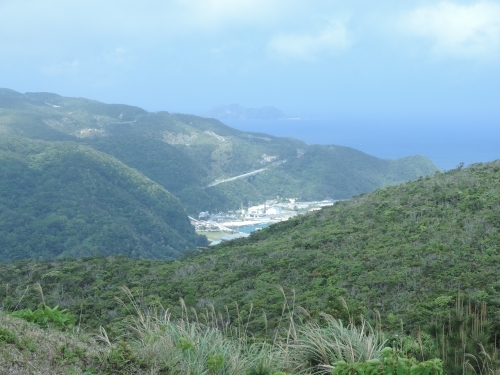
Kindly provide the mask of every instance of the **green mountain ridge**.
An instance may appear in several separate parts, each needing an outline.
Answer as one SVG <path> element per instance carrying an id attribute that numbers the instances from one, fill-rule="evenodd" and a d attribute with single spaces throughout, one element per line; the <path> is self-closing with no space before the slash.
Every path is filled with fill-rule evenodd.
<path id="1" fill-rule="evenodd" d="M 162 259 L 173 259 L 185 251 L 194 248 L 199 240 L 179 201 L 162 187 L 114 158 L 86 146 L 67 141 L 51 142 L 12 137 L 0 138 L 0 261 L 9 261 L 28 258 L 43 259 L 97 255 L 125 254 L 129 256 Z"/>
<path id="2" fill-rule="evenodd" d="M 306 153 L 292 163 L 286 163 L 272 170 L 266 171 L 256 177 L 253 183 L 259 191 L 262 191 L 264 196 L 271 196 L 278 191 L 280 196 L 300 197 L 305 200 L 318 200 L 326 198 L 335 199 L 347 199 L 352 196 L 372 191 L 382 186 L 398 184 L 422 176 L 428 175 L 435 168 L 429 160 L 422 156 L 414 156 L 393 160 L 383 160 L 348 147 L 340 146 L 325 146 L 313 145 L 308 148 Z M 270 184 L 274 179 L 279 181 Z M 279 185 L 279 190 L 274 187 Z"/>
<path id="3" fill-rule="evenodd" d="M 310 146 L 300 140 L 275 137 L 265 134 L 245 132 L 231 128 L 214 119 L 165 112 L 149 113 L 139 108 L 125 105 L 107 104 L 80 98 L 69 98 L 47 93 L 30 93 L 22 94 L 6 89 L 0 89 L 0 134 L 49 141 L 71 141 L 88 146 L 113 156 L 158 183 L 179 198 L 188 213 L 194 215 L 202 211 L 215 211 L 233 209 L 249 201 L 258 202 L 278 196 L 289 196 L 318 200 L 327 198 L 344 199 L 389 184 L 393 184 L 427 175 L 436 171 L 437 167 L 425 157 L 415 157 L 393 160 L 382 160 L 349 148 L 340 146 Z M 238 180 L 206 188 L 213 181 L 242 174 L 267 167 L 266 171 L 252 178 Z M 277 161 L 285 161 L 282 165 L 272 165 Z"/>

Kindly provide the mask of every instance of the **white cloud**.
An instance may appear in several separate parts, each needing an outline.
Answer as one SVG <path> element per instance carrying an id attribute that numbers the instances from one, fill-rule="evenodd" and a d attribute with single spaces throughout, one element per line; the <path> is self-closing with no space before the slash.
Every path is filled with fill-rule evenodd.
<path id="1" fill-rule="evenodd" d="M 415 36 L 427 39 L 431 44 L 432 52 L 439 56 L 449 56 L 473 59 L 481 59 L 490 58 L 498 54 L 500 49 L 500 4 L 487 1 L 483 1 L 468 5 L 460 5 L 450 2 L 442 2 L 436 5 L 421 7 L 405 14 L 400 20 L 403 30 Z"/>
<path id="2" fill-rule="evenodd" d="M 350 44 L 346 27 L 343 22 L 337 21 L 332 23 L 319 32 L 314 34 L 281 34 L 274 37 L 268 42 L 268 48 L 271 53 L 280 57 L 288 58 L 292 58 L 309 61 L 317 60 L 322 54 L 340 51 L 346 49 Z"/>

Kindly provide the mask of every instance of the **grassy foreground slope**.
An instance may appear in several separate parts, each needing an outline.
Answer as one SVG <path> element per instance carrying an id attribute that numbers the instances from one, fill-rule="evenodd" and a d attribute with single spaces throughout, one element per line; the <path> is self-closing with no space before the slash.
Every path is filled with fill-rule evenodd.
<path id="1" fill-rule="evenodd" d="M 101 327 L 99 334 L 91 336 L 81 333 L 81 327 L 73 327 L 73 334 L 58 332 L 52 322 L 58 321 L 57 314 L 50 313 L 50 323 L 37 322 L 31 324 L 0 312 L 0 374 L 31 374 L 36 375 L 55 374 L 104 374 L 108 375 L 141 374 L 157 375 L 164 374 L 203 375 L 215 374 L 226 375 L 310 375 L 383 373 L 388 375 L 403 374 L 426 375 L 443 375 L 443 362 L 435 358 L 422 362 L 417 359 L 418 354 L 401 350 L 400 346 L 391 347 L 383 334 L 366 324 L 358 327 L 352 324 L 346 325 L 330 316 L 325 316 L 322 327 L 315 323 L 301 325 L 289 324 L 289 329 L 282 327 L 271 342 L 254 341 L 236 322 L 225 324 L 215 316 L 190 320 L 186 315 L 181 319 L 172 319 L 168 311 L 157 315 L 151 310 L 138 310 L 135 316 L 125 320 L 120 341 L 110 340 L 106 331 Z M 487 369 L 494 371 L 493 361 L 489 360 Z M 466 373 L 483 375 L 483 371 Z M 44 307 L 48 312 L 56 309 Z M 45 329 L 41 329 L 34 324 L 42 325 Z M 410 341 L 416 343 L 414 339 L 407 337 Z M 475 366 L 483 370 L 485 366 Z M 445 373 L 459 373 L 454 371 Z"/>
<path id="2" fill-rule="evenodd" d="M 5 262 L 20 259 L 47 259 L 96 255 L 124 254 L 131 257 L 143 257 L 161 259 L 173 259 L 186 250 L 196 247 L 197 236 L 178 200 L 159 185 L 115 159 L 88 147 L 71 142 L 45 142 L 13 137 L 0 138 L 0 260 Z"/>
<path id="3" fill-rule="evenodd" d="M 274 198 L 278 195 L 308 199 L 344 199 L 382 186 L 412 179 L 433 173 L 438 169 L 425 157 L 404 158 L 393 161 L 379 159 L 350 148 L 337 146 L 310 146 L 299 140 L 236 130 L 225 125 L 218 120 L 164 112 L 150 113 L 137 107 L 113 104 L 106 104 L 82 98 L 69 98 L 47 93 L 18 93 L 12 90 L 0 89 L 0 134 L 35 139 L 55 141 L 71 140 L 109 154 L 158 183 L 179 198 L 189 214 L 196 214 L 200 211 L 216 211 L 236 208 L 251 201 L 256 202 Z M 243 179 L 205 189 L 207 185 L 216 180 L 235 176 L 266 167 L 270 169 L 254 178 Z M 284 164 L 273 164 L 286 160 Z"/>
<path id="4" fill-rule="evenodd" d="M 0 374 L 19 375 L 32 374 L 36 375 L 47 374 L 80 374 L 97 372 L 85 372 L 85 370 L 104 370 L 105 359 L 108 349 L 98 345 L 94 337 L 90 335 L 78 334 L 42 329 L 21 319 L 14 318 L 0 311 Z"/>
<path id="5" fill-rule="evenodd" d="M 352 315 L 363 314 L 374 319 L 374 310 L 380 311 L 385 329 L 400 330 L 401 320 L 408 329 L 415 329 L 435 318 L 442 318 L 447 315 L 459 290 L 475 302 L 486 302 L 495 324 L 500 323 L 500 277 L 498 271 L 500 264 L 500 161 L 454 170 L 400 185 L 387 187 L 319 211 L 278 224 L 253 234 L 247 239 L 234 241 L 173 262 L 160 262 L 122 258 L 98 258 L 49 262 L 26 262 L 0 265 L 0 298 L 5 309 L 12 309 L 24 295 L 19 307 L 36 305 L 40 300 L 39 292 L 26 288 L 36 282 L 42 286 L 48 304 L 61 306 L 81 314 L 87 324 L 94 325 L 112 321 L 128 312 L 118 308 L 112 297 L 120 295 L 119 286 L 126 285 L 141 296 L 142 301 L 157 301 L 174 310 L 182 297 L 188 307 L 203 308 L 212 304 L 221 310 L 228 306 L 230 314 L 236 313 L 235 303 L 239 304 L 239 312 L 245 319 L 250 315 L 250 328 L 276 324 L 283 311 L 283 290 L 290 304 L 295 290 L 296 303 L 314 315 L 321 311 L 339 316 L 347 312 L 338 297 L 345 299 Z"/>

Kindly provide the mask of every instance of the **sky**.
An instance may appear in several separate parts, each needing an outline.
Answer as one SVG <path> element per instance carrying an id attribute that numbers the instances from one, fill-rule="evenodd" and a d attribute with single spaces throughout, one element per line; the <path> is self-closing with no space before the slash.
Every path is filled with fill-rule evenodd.
<path id="1" fill-rule="evenodd" d="M 238 103 L 246 107 L 275 106 L 291 116 L 315 118 L 412 118 L 416 117 L 500 119 L 500 1 L 306 0 L 140 0 L 0 0 L 0 86 L 22 92 L 53 92 L 64 96 L 85 97 L 105 102 L 136 105 L 147 110 L 200 114 L 216 105 Z"/>

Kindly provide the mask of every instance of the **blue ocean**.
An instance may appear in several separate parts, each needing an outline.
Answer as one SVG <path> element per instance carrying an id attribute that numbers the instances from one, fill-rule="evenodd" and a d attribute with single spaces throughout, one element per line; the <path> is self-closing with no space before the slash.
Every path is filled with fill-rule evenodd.
<path id="1" fill-rule="evenodd" d="M 310 119 L 292 119 L 268 121 L 264 120 L 223 120 L 224 123 L 239 130 L 264 133 L 282 137 L 293 137 L 304 141 L 309 144 L 331 144 L 351 147 L 380 158 L 391 159 L 413 155 L 423 155 L 428 157 L 443 171 L 455 168 L 461 163 L 468 165 L 473 163 L 490 161 L 500 159 L 500 124 L 497 120 L 465 118 L 443 119 L 438 118 L 405 120 L 389 119 L 384 120 L 358 119 L 340 120 Z"/>

